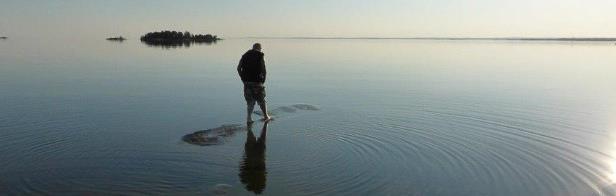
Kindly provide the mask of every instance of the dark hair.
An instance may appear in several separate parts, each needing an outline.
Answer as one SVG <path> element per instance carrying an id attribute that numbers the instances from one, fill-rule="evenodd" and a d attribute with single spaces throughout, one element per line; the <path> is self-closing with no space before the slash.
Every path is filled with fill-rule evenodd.
<path id="1" fill-rule="evenodd" d="M 256 48 L 261 49 L 261 44 L 260 43 L 256 43 L 254 44 L 253 45 L 253 49 L 258 49 Z"/>

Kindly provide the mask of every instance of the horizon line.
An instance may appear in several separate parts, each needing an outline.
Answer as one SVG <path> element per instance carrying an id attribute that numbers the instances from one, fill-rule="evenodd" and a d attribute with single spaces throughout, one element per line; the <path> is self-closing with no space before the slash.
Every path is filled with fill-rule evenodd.
<path id="1" fill-rule="evenodd" d="M 283 36 L 279 37 L 275 36 L 247 36 L 243 37 L 236 37 L 234 38 L 255 39 L 319 39 L 371 39 L 394 40 L 456 40 L 489 40 L 512 41 L 604 41 L 602 42 L 611 41 L 616 41 L 616 37 L 339 37 L 335 36 L 331 37 L 309 36 Z"/>

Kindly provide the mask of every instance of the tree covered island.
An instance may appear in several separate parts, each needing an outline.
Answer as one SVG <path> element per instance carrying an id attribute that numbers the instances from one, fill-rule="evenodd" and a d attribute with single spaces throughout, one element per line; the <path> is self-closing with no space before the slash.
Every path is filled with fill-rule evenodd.
<path id="1" fill-rule="evenodd" d="M 220 39 L 215 35 L 208 34 L 204 35 L 200 34 L 194 34 L 194 35 L 187 31 L 182 33 L 177 31 L 162 31 L 158 32 L 151 32 L 146 34 L 141 37 L 141 41 L 146 44 L 156 46 L 170 47 L 185 46 L 189 46 L 193 43 L 201 43 L 210 44 L 222 39 Z"/>
<path id="2" fill-rule="evenodd" d="M 119 41 L 121 42 L 127 39 L 121 36 L 118 37 L 111 37 L 106 39 L 106 40 L 111 41 Z"/>

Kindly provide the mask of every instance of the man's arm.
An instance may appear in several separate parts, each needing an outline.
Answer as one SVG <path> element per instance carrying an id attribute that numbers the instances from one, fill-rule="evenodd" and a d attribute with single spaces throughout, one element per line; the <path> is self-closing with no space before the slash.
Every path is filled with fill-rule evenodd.
<path id="1" fill-rule="evenodd" d="M 242 62 L 241 59 L 237 66 L 237 71 L 239 76 L 240 75 L 241 77 L 242 73 L 241 75 L 242 69 Z"/>
<path id="2" fill-rule="evenodd" d="M 265 62 L 263 58 L 261 60 L 262 77 L 262 83 L 264 83 L 266 79 L 266 74 L 267 76 L 266 71 Z"/>
<path id="3" fill-rule="evenodd" d="M 239 75 L 243 82 L 244 79 L 243 76 L 243 70 L 244 72 L 243 68 L 244 62 L 243 64 L 244 59 L 243 55 L 239 62 L 237 68 L 238 75 Z"/>

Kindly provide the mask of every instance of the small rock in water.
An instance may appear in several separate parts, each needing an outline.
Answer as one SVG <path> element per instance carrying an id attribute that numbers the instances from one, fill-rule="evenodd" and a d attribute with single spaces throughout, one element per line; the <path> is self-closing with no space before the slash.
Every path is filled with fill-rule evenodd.
<path id="1" fill-rule="evenodd" d="M 315 111 L 319 110 L 319 108 L 315 106 L 307 104 L 294 104 L 296 105 L 291 105 L 294 107 L 301 110 L 308 110 Z"/>
<path id="2" fill-rule="evenodd" d="M 276 109 L 283 111 L 284 112 L 292 113 L 296 112 L 296 109 L 292 107 L 287 106 L 283 106 Z"/>
<path id="3" fill-rule="evenodd" d="M 204 146 L 211 145 L 215 145 L 222 144 L 223 139 L 221 139 L 217 136 L 210 136 L 206 134 L 199 133 L 195 133 L 193 134 L 189 134 L 184 136 L 183 139 L 185 142 L 192 144 Z"/>
<path id="4" fill-rule="evenodd" d="M 232 136 L 235 132 L 244 130 L 247 128 L 239 124 L 227 124 L 216 128 L 198 131 L 194 132 L 195 133 L 188 134 L 182 137 L 182 140 L 188 143 L 196 145 L 204 146 L 215 145 L 219 145 L 224 143 L 224 138 Z"/>

